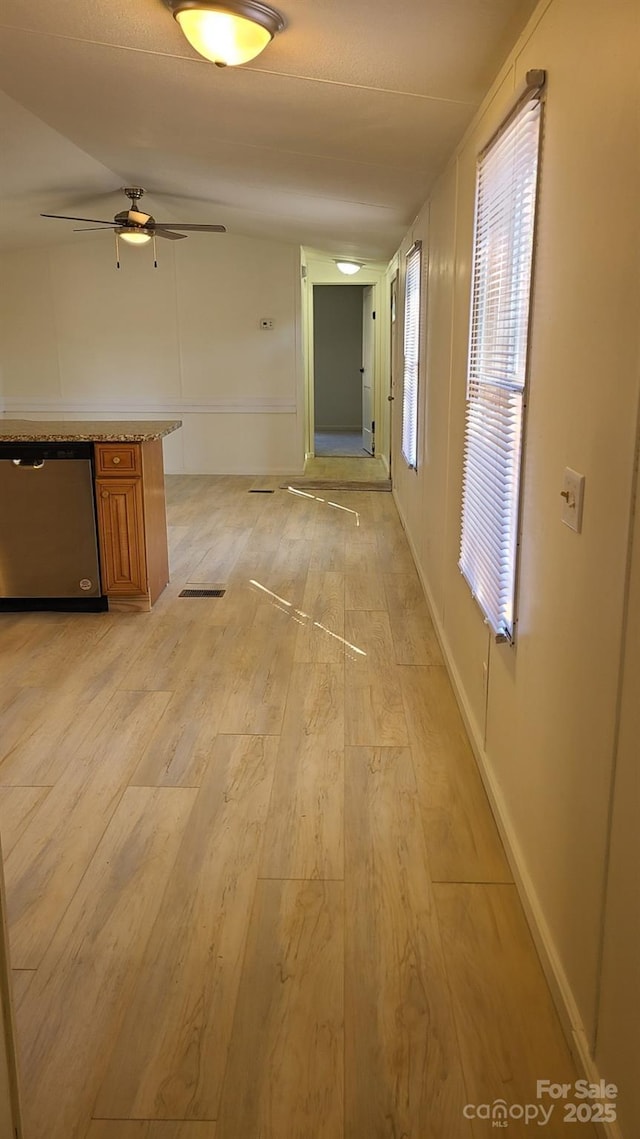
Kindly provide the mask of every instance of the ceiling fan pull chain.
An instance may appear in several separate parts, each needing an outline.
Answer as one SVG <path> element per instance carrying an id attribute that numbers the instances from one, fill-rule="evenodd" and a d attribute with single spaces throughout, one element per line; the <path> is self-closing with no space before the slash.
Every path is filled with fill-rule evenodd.
<path id="1" fill-rule="evenodd" d="M 119 239 L 117 231 L 114 231 L 116 250 L 116 269 L 118 270 L 120 269 L 119 248 Z"/>
<path id="2" fill-rule="evenodd" d="M 154 231 L 153 238 L 153 243 L 154 265 L 154 269 L 158 267 L 157 257 L 156 240 L 156 236 Z"/>

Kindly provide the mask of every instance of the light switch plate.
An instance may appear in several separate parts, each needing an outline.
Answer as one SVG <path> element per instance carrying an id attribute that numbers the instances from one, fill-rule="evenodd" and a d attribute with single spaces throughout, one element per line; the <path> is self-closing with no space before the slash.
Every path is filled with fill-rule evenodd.
<path id="1" fill-rule="evenodd" d="M 582 522 L 585 476 L 569 468 L 565 468 L 562 491 L 561 496 L 563 500 L 562 513 L 562 519 L 563 523 L 580 534 L 582 527 Z"/>

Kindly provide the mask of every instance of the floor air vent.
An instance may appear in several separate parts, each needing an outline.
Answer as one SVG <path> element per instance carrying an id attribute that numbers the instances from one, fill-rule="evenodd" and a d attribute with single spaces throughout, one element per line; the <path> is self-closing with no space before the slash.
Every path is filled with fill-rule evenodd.
<path id="1" fill-rule="evenodd" d="M 267 494 L 271 494 L 275 493 L 275 489 L 261 488 L 251 488 L 248 493 Z"/>
<path id="2" fill-rule="evenodd" d="M 179 593 L 179 597 L 198 598 L 206 597 L 210 598 L 211 597 L 219 598 L 224 596 L 226 591 L 225 589 L 206 588 L 186 588 Z"/>

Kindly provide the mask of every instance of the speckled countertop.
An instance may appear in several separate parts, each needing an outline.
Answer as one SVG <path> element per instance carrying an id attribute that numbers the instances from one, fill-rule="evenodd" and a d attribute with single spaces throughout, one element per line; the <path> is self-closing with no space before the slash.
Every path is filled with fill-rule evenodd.
<path id="1" fill-rule="evenodd" d="M 182 420 L 165 421 L 114 421 L 72 420 L 66 421 L 44 420 L 25 420 L 4 418 L 0 415 L 0 443 L 47 442 L 143 442 L 161 439 L 182 426 Z"/>

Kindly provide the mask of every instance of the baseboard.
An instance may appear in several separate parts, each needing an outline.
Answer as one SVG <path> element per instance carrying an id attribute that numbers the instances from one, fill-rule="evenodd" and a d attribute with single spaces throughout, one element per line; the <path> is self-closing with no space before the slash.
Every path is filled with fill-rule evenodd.
<path id="1" fill-rule="evenodd" d="M 272 477 L 276 478 L 288 477 L 292 479 L 300 478 L 304 473 L 304 467 L 300 467 L 293 471 L 290 466 L 286 468 L 274 467 L 244 467 L 240 469 L 231 469 L 227 466 L 219 470 L 194 471 L 183 469 L 178 470 L 166 469 L 164 474 L 169 477 L 174 476 L 227 476 L 250 477 Z"/>
<path id="2" fill-rule="evenodd" d="M 391 477 L 390 467 L 388 457 L 384 454 L 380 454 L 375 457 L 379 457 L 383 463 L 386 474 L 388 478 L 392 478 Z M 415 556 L 414 559 L 415 562 Z"/>
<path id="3" fill-rule="evenodd" d="M 478 724 L 473 714 L 444 629 L 441 623 L 427 582 L 425 578 L 395 488 L 392 493 L 423 590 L 453 689 L 505 851 L 518 893 L 567 1043 L 580 1075 L 591 1082 L 598 1082 L 601 1077 L 590 1051 L 588 1037 L 571 988 L 526 865 L 521 848 L 500 789 L 493 773 Z M 594 1124 L 597 1133 L 604 1139 L 623 1139 L 618 1123 Z"/>

